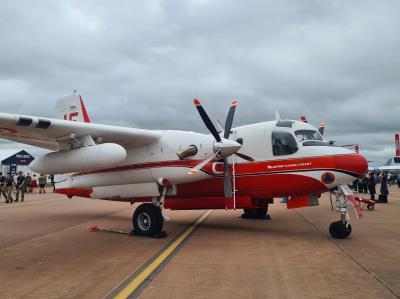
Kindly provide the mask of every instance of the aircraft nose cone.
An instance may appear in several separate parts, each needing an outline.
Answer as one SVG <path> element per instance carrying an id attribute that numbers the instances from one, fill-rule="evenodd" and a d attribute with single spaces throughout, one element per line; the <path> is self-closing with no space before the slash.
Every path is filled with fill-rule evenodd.
<path id="1" fill-rule="evenodd" d="M 359 176 L 364 176 L 368 169 L 368 163 L 367 159 L 363 156 L 359 154 L 352 154 L 350 155 L 336 156 L 335 159 L 335 164 L 337 169 L 347 171 Z"/>

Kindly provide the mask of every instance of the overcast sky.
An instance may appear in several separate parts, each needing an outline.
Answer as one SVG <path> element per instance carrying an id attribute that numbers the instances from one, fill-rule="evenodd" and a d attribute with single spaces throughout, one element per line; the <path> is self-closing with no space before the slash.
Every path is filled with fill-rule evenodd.
<path id="1" fill-rule="evenodd" d="M 245 1 L 201 0 L 174 1 L 170 0 L 110 1 L 3 1 L 0 6 L 0 111 L 52 117 L 56 99 L 77 89 L 82 95 L 93 122 L 153 129 L 180 129 L 207 132 L 192 103 L 193 97 L 199 97 L 213 117 L 224 121 L 231 98 L 239 100 L 235 125 L 272 120 L 274 110 L 279 110 L 282 117 L 296 119 L 305 114 L 316 127 L 321 122 L 327 122 L 326 136 L 339 144 L 359 143 L 363 154 L 377 166 L 394 155 L 394 133 L 400 130 L 400 1 Z M 27 149 L 34 154 L 39 151 L 15 143 L 1 142 L 0 149 Z"/>

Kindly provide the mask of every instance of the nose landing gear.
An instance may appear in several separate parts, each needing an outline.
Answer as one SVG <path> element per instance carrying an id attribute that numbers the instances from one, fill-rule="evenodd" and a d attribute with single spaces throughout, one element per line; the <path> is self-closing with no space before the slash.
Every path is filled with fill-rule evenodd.
<path id="1" fill-rule="evenodd" d="M 336 211 L 340 213 L 341 217 L 341 220 L 334 222 L 330 224 L 329 229 L 330 235 L 334 238 L 338 239 L 342 239 L 346 238 L 351 234 L 352 230 L 348 209 L 353 204 L 358 218 L 362 216 L 361 211 L 359 204 L 356 200 L 352 192 L 347 185 L 340 185 L 337 192 L 330 193 L 336 197 L 335 203 Z"/>
<path id="2" fill-rule="evenodd" d="M 330 224 L 329 231 L 332 237 L 338 239 L 342 239 L 347 237 L 351 234 L 352 228 L 349 222 L 346 221 L 344 224 L 341 220 L 339 221 L 337 221 Z"/>

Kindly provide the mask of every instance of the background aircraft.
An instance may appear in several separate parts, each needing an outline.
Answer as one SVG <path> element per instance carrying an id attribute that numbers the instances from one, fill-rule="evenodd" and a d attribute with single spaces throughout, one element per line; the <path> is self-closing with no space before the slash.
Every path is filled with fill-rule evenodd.
<path id="1" fill-rule="evenodd" d="M 369 170 L 375 170 L 387 172 L 393 174 L 399 175 L 400 173 L 400 133 L 396 133 L 395 136 L 395 156 L 392 158 L 388 159 L 384 166 L 374 167 L 369 168 Z"/>

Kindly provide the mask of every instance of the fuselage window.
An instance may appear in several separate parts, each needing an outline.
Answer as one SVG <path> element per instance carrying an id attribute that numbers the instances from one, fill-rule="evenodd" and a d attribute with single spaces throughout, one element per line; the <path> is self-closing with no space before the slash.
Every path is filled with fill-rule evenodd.
<path id="1" fill-rule="evenodd" d="M 319 132 L 318 132 L 314 130 L 299 130 L 295 131 L 295 134 L 298 142 L 308 141 L 309 140 L 313 140 L 322 141 L 323 139 Z"/>
<path id="2" fill-rule="evenodd" d="M 273 154 L 274 156 L 289 155 L 294 153 L 298 150 L 297 143 L 293 135 L 287 132 L 272 132 L 272 138 Z"/>

